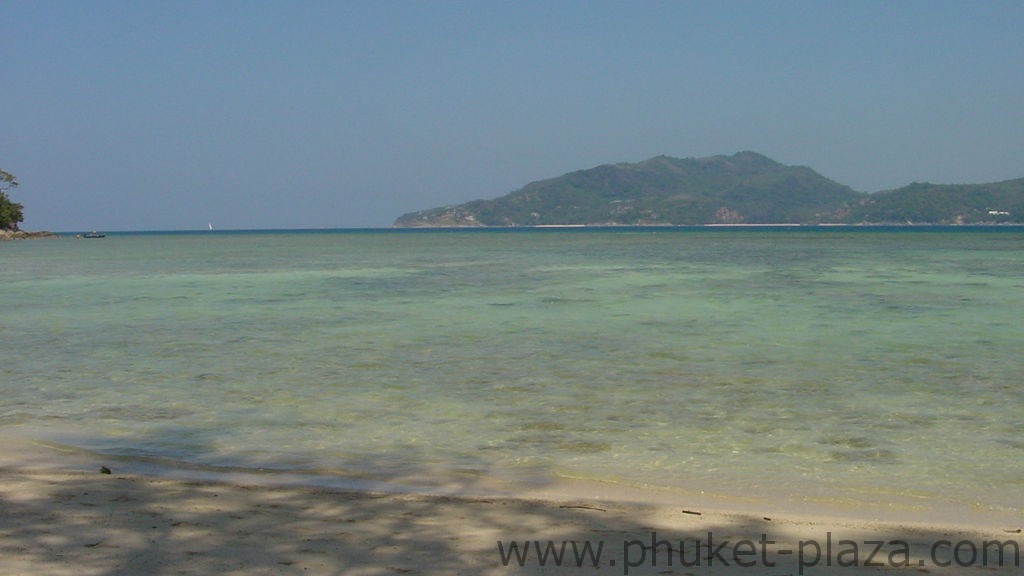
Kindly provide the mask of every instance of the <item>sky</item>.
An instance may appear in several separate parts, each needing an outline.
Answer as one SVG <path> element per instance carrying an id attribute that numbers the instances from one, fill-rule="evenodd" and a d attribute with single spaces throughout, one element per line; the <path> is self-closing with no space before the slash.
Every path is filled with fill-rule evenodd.
<path id="1" fill-rule="evenodd" d="M 810 166 L 826 177 L 869 193 L 915 182 L 978 183 L 1024 177 L 1024 2 L 916 0 L 720 1 L 457 1 L 102 1 L 0 0 L 0 168 L 17 175 L 21 185 L 10 194 L 26 208 L 23 229 L 55 231 L 221 229 L 385 227 L 404 212 L 503 195 L 532 182 L 607 163 L 637 162 L 660 154 L 688 158 L 755 150 L 785 164 Z"/>

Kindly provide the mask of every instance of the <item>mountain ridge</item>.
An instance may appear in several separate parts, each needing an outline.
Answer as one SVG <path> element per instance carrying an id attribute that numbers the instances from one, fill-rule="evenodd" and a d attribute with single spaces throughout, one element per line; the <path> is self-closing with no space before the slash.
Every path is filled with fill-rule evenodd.
<path id="1" fill-rule="evenodd" d="M 1024 222 L 1024 178 L 986 184 L 943 185 L 916 183 L 897 189 L 873 193 L 860 192 L 825 177 L 806 166 L 788 166 L 751 150 L 734 154 L 682 159 L 663 155 L 634 163 L 605 164 L 537 181 L 500 197 L 406 213 L 395 220 L 394 227 L 506 227 L 576 225 L 697 225 L 720 224 L 917 223 L 951 224 Z"/>

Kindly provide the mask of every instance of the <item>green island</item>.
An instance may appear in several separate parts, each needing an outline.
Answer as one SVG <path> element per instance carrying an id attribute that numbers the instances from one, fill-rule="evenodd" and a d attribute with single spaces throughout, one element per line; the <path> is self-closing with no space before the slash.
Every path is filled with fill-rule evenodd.
<path id="1" fill-rule="evenodd" d="M 642 162 L 603 165 L 536 182 L 498 198 L 423 210 L 402 215 L 392 224 L 396 227 L 467 227 L 675 225 L 860 224 L 1024 224 L 1024 178 L 996 183 L 943 185 L 916 182 L 898 189 L 870 193 L 860 192 L 829 179 L 806 166 L 786 166 L 756 152 L 746 151 L 732 155 L 680 159 L 661 155 Z"/>

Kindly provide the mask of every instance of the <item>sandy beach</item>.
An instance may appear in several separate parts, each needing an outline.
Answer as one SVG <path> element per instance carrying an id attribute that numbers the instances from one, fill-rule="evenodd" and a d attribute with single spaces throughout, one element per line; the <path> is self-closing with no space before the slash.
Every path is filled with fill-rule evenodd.
<path id="1" fill-rule="evenodd" d="M 241 479 L 210 481 L 102 471 L 98 458 L 80 454 L 56 458 L 49 448 L 26 445 L 7 453 L 0 471 L 0 574 L 104 575 L 125 574 L 521 574 L 552 573 L 649 574 L 842 574 L 875 573 L 945 574 L 1016 574 L 1021 538 L 1019 525 L 987 527 L 868 521 L 792 514 L 767 516 L 760 509 L 743 513 L 716 511 L 697 501 L 692 505 L 630 501 L 615 493 L 600 497 L 553 496 L 525 491 L 523 497 L 489 497 L 373 492 L 256 483 Z"/>

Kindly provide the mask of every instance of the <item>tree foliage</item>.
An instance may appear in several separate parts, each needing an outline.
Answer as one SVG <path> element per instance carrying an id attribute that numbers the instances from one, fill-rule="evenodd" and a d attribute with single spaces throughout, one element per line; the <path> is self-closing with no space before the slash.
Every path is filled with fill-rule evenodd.
<path id="1" fill-rule="evenodd" d="M 17 230 L 19 223 L 23 221 L 22 205 L 13 201 L 8 197 L 7 192 L 12 189 L 18 186 L 17 178 L 12 174 L 4 170 L 0 169 L 0 230 Z"/>

